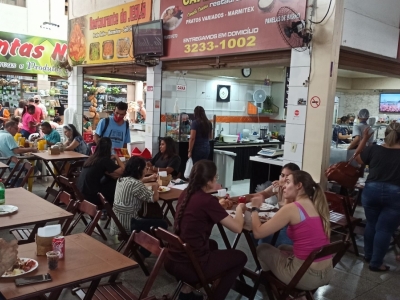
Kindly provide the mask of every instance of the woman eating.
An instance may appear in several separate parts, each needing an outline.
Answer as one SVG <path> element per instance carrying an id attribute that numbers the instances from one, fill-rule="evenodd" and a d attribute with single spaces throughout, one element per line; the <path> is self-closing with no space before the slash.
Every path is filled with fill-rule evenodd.
<path id="1" fill-rule="evenodd" d="M 135 230 L 140 231 L 142 230 L 150 234 L 150 227 L 159 227 L 167 229 L 168 225 L 164 219 L 154 219 L 140 218 L 138 213 L 145 202 L 150 203 L 157 202 L 159 196 L 157 183 L 153 183 L 149 188 L 145 186 L 142 180 L 145 174 L 146 168 L 146 163 L 144 159 L 139 157 L 131 157 L 126 164 L 122 177 L 118 179 L 116 185 L 113 210 L 128 233 Z M 116 235 L 120 232 L 112 220 L 110 231 L 111 235 Z M 145 249 L 141 248 L 140 252 L 144 258 L 148 257 L 151 253 Z"/>
<path id="2" fill-rule="evenodd" d="M 92 127 L 91 122 L 90 122 L 88 117 L 85 115 L 83 115 L 83 132 L 92 132 Z"/>
<path id="3" fill-rule="evenodd" d="M 257 196 L 252 199 L 252 229 L 255 238 L 262 238 L 270 235 L 288 225 L 287 234 L 289 238 L 293 241 L 293 246 L 282 245 L 277 248 L 269 244 L 263 244 L 257 247 L 257 253 L 261 266 L 264 271 L 271 271 L 278 279 L 287 284 L 291 281 L 311 252 L 329 244 L 330 231 L 329 208 L 324 193 L 319 184 L 315 183 L 310 174 L 303 171 L 294 171 L 286 180 L 283 190 L 283 197 L 287 199 L 288 204 L 284 205 L 270 220 L 262 224 L 259 218 L 258 211 L 263 201 L 263 197 Z M 296 287 L 303 290 L 313 290 L 323 285 L 328 284 L 333 275 L 332 256 L 320 258 L 313 262 Z"/>
<path id="4" fill-rule="evenodd" d="M 211 161 L 206 160 L 202 160 L 193 166 L 189 178 L 188 186 L 179 198 L 175 217 L 174 230 L 175 234 L 179 236 L 183 242 L 190 246 L 198 260 L 206 278 L 209 279 L 224 272 L 226 273 L 214 291 L 214 299 L 225 299 L 236 278 L 240 273 L 247 261 L 246 255 L 237 249 L 219 250 L 216 242 L 210 239 L 211 231 L 215 224 L 220 223 L 225 227 L 236 233 L 241 233 L 244 221 L 243 214 L 246 209 L 245 204 L 239 204 L 236 209 L 235 217 L 231 217 L 222 207 L 217 198 L 209 194 L 216 182 L 217 178 L 217 172 L 215 164 Z M 186 253 L 181 251 L 170 246 L 168 255 L 165 265 L 166 270 L 173 276 L 190 284 L 196 284 L 199 280 Z M 195 293 L 182 289 L 179 299 L 193 299 Z"/>
<path id="5" fill-rule="evenodd" d="M 188 153 L 188 157 L 193 159 L 193 165 L 198 161 L 204 159 L 208 159 L 210 151 L 209 139 L 211 139 L 212 125 L 208 119 L 206 115 L 203 107 L 197 106 L 194 110 L 194 116 L 195 120 L 191 124 L 190 136 Z"/>
<path id="6" fill-rule="evenodd" d="M 67 141 L 64 143 L 65 149 L 63 150 L 68 151 L 74 151 L 83 154 L 87 154 L 87 146 L 83 139 L 83 138 L 79 133 L 76 128 L 73 124 L 63 125 L 64 133 L 64 134 L 67 138 Z"/>
<path id="7" fill-rule="evenodd" d="M 20 132 L 21 132 L 22 136 L 28 139 L 30 135 L 37 132 L 37 128 L 38 124 L 35 119 L 34 117 L 35 111 L 35 106 L 33 105 L 26 105 L 24 108 L 22 115 L 22 128 Z"/>
<path id="8" fill-rule="evenodd" d="M 376 272 L 384 272 L 389 270 L 389 266 L 386 266 L 383 261 L 386 254 L 389 248 L 392 236 L 395 231 L 400 225 L 400 203 L 399 199 L 400 189 L 400 175 L 399 171 L 400 165 L 400 123 L 391 123 L 387 128 L 385 132 L 385 142 L 382 146 L 374 145 L 364 148 L 368 142 L 370 137 L 369 128 L 365 128 L 362 139 L 356 152 L 363 150 L 356 158 L 358 163 L 369 166 L 369 172 L 364 189 L 362 193 L 362 204 L 364 208 L 367 222 L 364 234 L 364 243 L 365 261 L 369 263 L 369 270 Z"/>
<path id="9" fill-rule="evenodd" d="M 98 192 L 101 192 L 108 202 L 113 203 L 114 201 L 114 195 L 116 187 L 116 178 L 119 178 L 123 173 L 125 167 L 118 157 L 111 155 L 111 151 L 112 143 L 110 138 L 105 137 L 100 139 L 95 151 L 86 161 L 83 166 L 82 171 L 78 179 L 77 186 L 87 201 L 97 205 L 102 205 L 97 195 Z"/>
<path id="10" fill-rule="evenodd" d="M 264 200 L 276 195 L 278 201 L 277 203 L 280 208 L 287 204 L 287 199 L 283 197 L 283 189 L 285 185 L 286 179 L 295 171 L 300 170 L 299 166 L 293 163 L 289 163 L 284 165 L 280 175 L 279 180 L 273 182 L 272 185 L 263 191 L 252 195 L 249 195 L 250 197 L 258 195 L 263 197 Z M 292 245 L 294 243 L 287 237 L 287 225 L 281 229 L 277 240 L 276 241 L 275 245 L 278 246 L 282 244 Z M 270 235 L 260 240 L 261 243 L 271 243 L 273 236 L 274 235 Z M 255 240 L 256 244 L 260 242 L 258 240 Z"/>
<path id="11" fill-rule="evenodd" d="M 155 172 L 165 171 L 175 177 L 178 175 L 181 161 L 180 157 L 177 155 L 173 139 L 170 137 L 160 138 L 160 148 L 159 146 L 160 151 L 153 157 L 151 161 L 147 162 L 147 168 L 152 171 Z"/>

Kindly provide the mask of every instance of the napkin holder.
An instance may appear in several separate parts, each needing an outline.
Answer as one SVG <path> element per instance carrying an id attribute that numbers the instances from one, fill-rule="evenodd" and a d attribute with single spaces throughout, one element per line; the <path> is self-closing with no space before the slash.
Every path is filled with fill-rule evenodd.
<path id="1" fill-rule="evenodd" d="M 52 225 L 51 227 L 55 226 L 54 227 L 55 231 L 49 236 L 40 236 L 39 234 L 39 230 L 36 235 L 35 240 L 37 248 L 37 256 L 45 256 L 48 251 L 52 251 L 52 244 L 53 238 L 62 235 L 61 228 L 57 230 L 58 229 L 57 225 Z M 57 231 L 57 234 L 53 233 Z"/>
<path id="2" fill-rule="evenodd" d="M 168 176 L 158 176 L 158 181 L 157 181 L 160 186 L 168 186 L 168 185 L 172 179 L 172 178 L 171 174 L 166 175 Z"/>
<path id="3" fill-rule="evenodd" d="M 53 155 L 57 155 L 61 154 L 60 148 L 56 147 L 58 148 L 49 148 L 48 150 L 48 154 Z"/>

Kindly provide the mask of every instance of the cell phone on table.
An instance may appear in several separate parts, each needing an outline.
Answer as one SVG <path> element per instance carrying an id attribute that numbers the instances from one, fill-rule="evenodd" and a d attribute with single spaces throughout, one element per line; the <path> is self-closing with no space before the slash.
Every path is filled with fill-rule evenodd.
<path id="1" fill-rule="evenodd" d="M 22 286 L 32 284 L 40 283 L 50 281 L 52 281 L 51 275 L 48 272 L 47 274 L 43 274 L 29 277 L 24 277 L 15 279 L 15 282 L 16 286 Z"/>

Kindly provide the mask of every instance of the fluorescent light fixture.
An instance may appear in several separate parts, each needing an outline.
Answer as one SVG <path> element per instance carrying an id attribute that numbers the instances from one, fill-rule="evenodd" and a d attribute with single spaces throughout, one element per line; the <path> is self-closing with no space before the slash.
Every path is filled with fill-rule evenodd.
<path id="1" fill-rule="evenodd" d="M 238 77 L 224 76 L 218 76 L 219 78 L 232 79 L 240 79 Z"/>

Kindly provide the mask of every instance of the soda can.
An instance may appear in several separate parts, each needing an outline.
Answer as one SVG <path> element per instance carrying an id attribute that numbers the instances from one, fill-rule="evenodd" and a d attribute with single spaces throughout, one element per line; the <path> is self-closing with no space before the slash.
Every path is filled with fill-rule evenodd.
<path id="1" fill-rule="evenodd" d="M 246 204 L 246 197 L 244 196 L 239 196 L 238 199 L 238 203 L 242 203 Z"/>
<path id="2" fill-rule="evenodd" d="M 65 257 L 65 237 L 63 236 L 57 236 L 59 237 L 54 237 L 52 241 L 52 245 L 53 251 L 59 251 L 60 253 L 59 258 L 62 259 Z"/>

